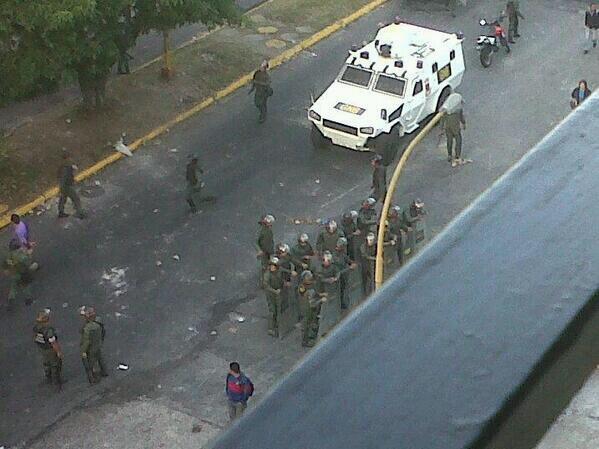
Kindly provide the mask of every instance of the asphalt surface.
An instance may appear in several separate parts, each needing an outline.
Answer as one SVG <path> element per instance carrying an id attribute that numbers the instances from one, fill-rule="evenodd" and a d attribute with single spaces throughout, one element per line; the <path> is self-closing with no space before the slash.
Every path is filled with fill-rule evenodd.
<path id="1" fill-rule="evenodd" d="M 284 447 L 291 449 L 395 449 L 403 447 L 442 449 L 505 447 L 527 449 L 533 447 L 561 410 L 577 390 L 599 361 L 596 343 L 599 336 L 599 244 L 596 227 L 599 217 L 595 196 L 599 186 L 598 145 L 592 133 L 580 131 L 597 127 L 599 98 L 596 94 L 494 185 L 457 217 L 420 256 L 398 273 L 317 349 L 258 406 L 215 444 L 214 449 L 273 449 Z M 516 423 L 505 424 L 523 400 L 533 397 L 532 378 L 541 392 Z M 571 361 L 567 368 L 547 359 L 548 355 Z M 511 437 L 496 442 L 498 429 Z"/>
<path id="2" fill-rule="evenodd" d="M 62 416 L 95 399 L 97 392 L 87 387 L 78 354 L 79 305 L 94 303 L 107 323 L 106 359 L 113 368 L 120 361 L 130 364 L 130 372 L 113 374 L 106 385 L 110 391 L 126 376 L 129 391 L 143 390 L 147 379 L 181 363 L 181 356 L 200 350 L 188 336 L 191 325 L 203 336 L 225 319 L 227 311 L 259 294 L 255 287 L 256 265 L 253 246 L 259 216 L 267 211 L 276 215 L 275 239 L 291 243 L 298 233 L 314 227 L 292 225 L 292 219 L 329 217 L 355 206 L 369 193 L 369 155 L 337 149 L 317 153 L 310 148 L 306 109 L 309 105 L 309 92 L 324 89 L 336 74 L 351 44 L 372 37 L 377 23 L 397 15 L 400 6 L 392 2 L 311 49 L 316 55 L 307 52 L 272 73 L 274 91 L 266 124 L 257 125 L 257 111 L 245 91 L 238 92 L 97 177 L 101 186 L 89 185 L 91 198 L 83 199 L 90 212 L 89 220 L 55 220 L 56 210 L 28 219 L 38 246 L 36 257 L 43 265 L 34 283 L 35 306 L 0 315 L 0 358 L 3 371 L 0 386 L 0 444 L 11 444 L 36 436 Z M 417 195 L 428 205 L 430 227 L 436 233 L 529 149 L 569 112 L 568 98 L 578 79 L 587 77 L 592 89 L 599 64 L 599 52 L 583 57 L 580 48 L 582 2 L 564 4 L 556 0 L 526 2 L 520 41 L 508 57 L 502 54 L 491 69 L 481 69 L 473 44 L 478 33 L 478 18 L 497 9 L 492 1 L 482 1 L 463 11 L 454 19 L 434 5 L 417 11 L 408 4 L 401 13 L 411 20 L 440 29 L 464 31 L 467 68 L 461 90 L 466 102 L 465 156 L 474 159 L 474 163 L 455 169 L 448 167 L 444 148 L 438 148 L 436 132 L 414 156 L 399 191 L 399 203 L 405 205 Z M 46 305 L 54 310 L 54 318 L 66 355 L 64 375 L 69 381 L 61 395 L 53 394 L 42 385 L 39 358 L 30 336 L 35 310 Z M 184 171 L 188 153 L 199 153 L 208 190 L 219 197 L 216 203 L 204 206 L 201 215 L 189 216 L 184 199 Z M 112 268 L 125 269 L 124 278 L 111 283 L 101 277 Z M 2 242 L 9 241 L 9 231 L 2 232 Z M 0 283 L 1 292 L 8 287 L 4 278 Z"/>

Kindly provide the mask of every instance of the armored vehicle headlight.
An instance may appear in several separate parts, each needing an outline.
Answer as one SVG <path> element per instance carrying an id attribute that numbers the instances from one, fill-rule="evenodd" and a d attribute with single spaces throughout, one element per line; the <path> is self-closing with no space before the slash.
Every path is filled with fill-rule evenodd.
<path id="1" fill-rule="evenodd" d="M 309 117 L 317 121 L 319 121 L 321 120 L 321 116 L 319 114 L 312 110 L 309 110 Z"/>
<path id="2" fill-rule="evenodd" d="M 364 134 L 372 135 L 374 132 L 374 128 L 372 127 L 362 127 L 364 128 L 360 128 L 360 132 Z"/>

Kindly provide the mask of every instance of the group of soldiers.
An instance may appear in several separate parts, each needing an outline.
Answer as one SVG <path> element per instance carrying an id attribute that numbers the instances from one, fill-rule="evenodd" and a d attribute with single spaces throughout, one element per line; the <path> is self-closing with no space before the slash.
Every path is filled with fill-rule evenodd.
<path id="1" fill-rule="evenodd" d="M 80 330 L 80 356 L 90 385 L 97 384 L 101 378 L 108 375 L 102 355 L 102 346 L 105 336 L 104 325 L 96 315 L 95 308 L 84 306 L 79 310 L 84 322 Z M 62 390 L 63 379 L 62 374 L 63 354 L 56 330 L 51 323 L 51 312 L 48 308 L 38 312 L 35 326 L 33 327 L 34 343 L 38 346 L 42 359 L 46 382 L 55 385 L 58 391 Z"/>
<path id="2" fill-rule="evenodd" d="M 275 246 L 273 233 L 274 215 L 267 214 L 259 222 L 260 227 L 256 243 L 257 257 L 260 262 L 260 286 L 264 289 L 269 312 L 268 333 L 274 337 L 282 337 L 297 324 L 301 323 L 303 347 L 312 347 L 340 321 L 344 313 L 350 310 L 373 291 L 377 248 L 376 230 L 380 219 L 376 199 L 370 196 L 362 204 L 359 211 L 352 210 L 343 214 L 340 227 L 333 218 L 325 221 L 313 247 L 307 233 L 301 233 L 292 247 L 285 243 L 280 243 Z M 384 245 L 394 249 L 385 253 L 385 264 L 401 266 L 425 243 L 426 235 L 424 204 L 419 200 L 414 200 L 406 210 L 396 205 L 391 208 L 386 219 Z"/>

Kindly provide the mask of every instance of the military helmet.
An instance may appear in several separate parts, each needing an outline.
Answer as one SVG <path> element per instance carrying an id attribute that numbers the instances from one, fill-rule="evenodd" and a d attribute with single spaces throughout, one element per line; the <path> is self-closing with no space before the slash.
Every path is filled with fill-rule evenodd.
<path id="1" fill-rule="evenodd" d="M 374 233 L 370 232 L 369 232 L 366 237 L 366 239 L 369 244 L 373 244 L 375 241 L 375 237 Z"/>
<path id="2" fill-rule="evenodd" d="M 383 158 L 380 154 L 376 154 L 372 159 L 371 161 L 374 163 L 381 163 L 383 159 Z"/>
<path id="3" fill-rule="evenodd" d="M 47 308 L 39 311 L 38 312 L 36 318 L 36 322 L 48 322 L 50 317 L 50 314 L 51 310 Z"/>
<path id="4" fill-rule="evenodd" d="M 364 206 L 373 207 L 376 203 L 376 199 L 372 197 L 370 197 L 366 199 L 363 204 Z"/>
<path id="5" fill-rule="evenodd" d="M 268 214 L 263 217 L 262 222 L 265 224 L 271 224 L 275 222 L 275 219 L 273 215 L 269 214 Z"/>
<path id="6" fill-rule="evenodd" d="M 277 253 L 279 253 L 283 254 L 288 253 L 290 249 L 288 244 L 284 243 L 279 243 L 277 246 Z"/>
<path id="7" fill-rule="evenodd" d="M 342 217 L 344 221 L 348 221 L 352 219 L 352 216 L 351 211 L 346 211 L 348 212 L 344 212 Z"/>
<path id="8" fill-rule="evenodd" d="M 400 215 L 401 213 L 401 207 L 396 205 L 395 205 L 391 207 L 388 214 L 391 217 L 395 217 Z"/>
<path id="9" fill-rule="evenodd" d="M 324 262 L 325 261 L 332 262 L 333 257 L 331 252 L 327 250 L 328 251 L 324 251 L 323 254 L 322 258 Z"/>
<path id="10" fill-rule="evenodd" d="M 329 232 L 334 232 L 336 229 L 337 231 L 337 224 L 335 220 L 331 219 L 327 221 L 326 226 L 326 227 Z"/>
<path id="11" fill-rule="evenodd" d="M 355 219 L 357 218 L 359 214 L 358 213 L 356 210 L 351 210 L 350 213 L 352 218 Z"/>
<path id="12" fill-rule="evenodd" d="M 307 243 L 309 241 L 309 237 L 308 234 L 304 233 L 303 233 L 299 235 L 298 241 L 301 243 Z"/>
<path id="13" fill-rule="evenodd" d="M 279 262 L 279 258 L 275 256 L 272 256 L 269 261 L 269 265 L 274 266 L 278 266 Z"/>
<path id="14" fill-rule="evenodd" d="M 304 283 L 309 283 L 313 282 L 314 278 L 314 277 L 313 273 L 309 270 L 304 270 L 301 274 L 301 281 Z"/>
<path id="15" fill-rule="evenodd" d="M 424 203 L 419 199 L 418 198 L 413 201 L 414 208 L 415 207 L 420 209 L 424 207 Z"/>
<path id="16" fill-rule="evenodd" d="M 345 237 L 341 237 L 337 240 L 336 245 L 338 247 L 343 247 L 347 245 L 347 239 Z"/>
<path id="17" fill-rule="evenodd" d="M 94 307 L 90 306 L 82 306 L 80 309 L 80 314 L 86 318 L 92 318 L 96 316 L 96 312 Z"/>

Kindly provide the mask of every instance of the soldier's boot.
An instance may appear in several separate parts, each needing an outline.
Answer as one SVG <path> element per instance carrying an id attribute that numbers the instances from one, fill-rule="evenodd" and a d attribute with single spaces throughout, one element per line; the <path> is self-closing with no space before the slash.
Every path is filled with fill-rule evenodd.
<path id="1" fill-rule="evenodd" d="M 100 356 L 98 359 L 98 363 L 100 370 L 100 376 L 103 377 L 108 377 L 108 375 L 105 364 L 101 355 Z"/>
<path id="2" fill-rule="evenodd" d="M 189 199 L 187 201 L 190 207 L 190 209 L 192 213 L 196 213 L 197 212 L 197 208 L 193 200 Z"/>
<path id="3" fill-rule="evenodd" d="M 62 390 L 63 385 L 65 382 L 62 377 L 62 370 L 61 363 L 57 366 L 53 366 L 51 369 L 51 374 L 52 380 L 56 387 L 56 392 L 61 392 Z"/>

